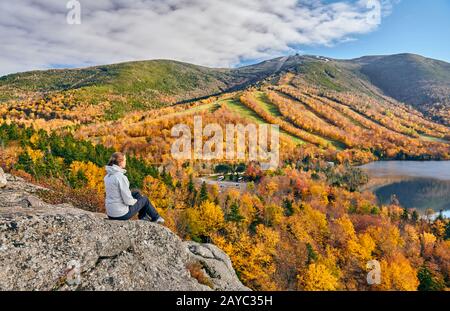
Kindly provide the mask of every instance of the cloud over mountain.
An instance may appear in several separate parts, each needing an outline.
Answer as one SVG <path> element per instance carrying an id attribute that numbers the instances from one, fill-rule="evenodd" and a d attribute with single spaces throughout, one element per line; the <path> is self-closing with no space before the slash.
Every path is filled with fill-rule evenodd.
<path id="1" fill-rule="evenodd" d="M 331 45 L 337 42 L 351 40 L 353 35 L 367 33 L 376 29 L 378 25 L 375 14 L 378 7 L 376 0 L 343 1 L 299 0 L 115 0 L 81 1 L 81 25 L 69 25 L 66 20 L 68 1 L 54 0 L 23 0 L 15 2 L 1 1 L 0 6 L 0 40 L 2 47 L 0 54 L 0 75 L 13 72 L 62 66 L 77 66 L 133 60 L 161 58 L 175 59 L 210 66 L 232 66 L 246 60 L 262 59 L 293 51 L 297 47 L 312 45 Z M 395 0 L 382 0 L 381 11 L 388 15 Z"/>

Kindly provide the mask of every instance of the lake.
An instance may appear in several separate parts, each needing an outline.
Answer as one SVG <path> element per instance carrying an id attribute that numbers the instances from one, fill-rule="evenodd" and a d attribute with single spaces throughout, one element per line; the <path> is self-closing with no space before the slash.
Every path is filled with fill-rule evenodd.
<path id="1" fill-rule="evenodd" d="M 380 204 L 390 204 L 392 195 L 395 195 L 400 204 L 407 208 L 415 208 L 419 213 L 423 214 L 426 209 L 430 208 L 438 212 L 441 210 L 445 211 L 445 216 L 450 217 L 450 161 L 378 161 L 360 167 L 369 175 L 370 180 L 364 189 L 371 190 L 376 195 Z"/>

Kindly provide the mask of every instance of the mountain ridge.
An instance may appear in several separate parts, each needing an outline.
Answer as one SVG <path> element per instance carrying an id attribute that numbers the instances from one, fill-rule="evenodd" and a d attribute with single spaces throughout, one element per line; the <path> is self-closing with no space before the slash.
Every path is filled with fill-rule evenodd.
<path id="1" fill-rule="evenodd" d="M 267 80 L 290 72 L 303 77 L 312 85 L 339 91 L 349 91 L 362 92 L 372 96 L 384 95 L 406 103 L 423 113 L 432 120 L 448 125 L 450 117 L 450 63 L 409 53 L 366 56 L 345 60 L 312 55 L 294 55 L 276 58 L 237 68 L 212 68 L 171 60 L 163 60 L 135 61 L 73 69 L 57 69 L 34 71 L 7 75 L 0 78 L 0 103 L 11 100 L 23 100 L 29 97 L 58 93 L 70 94 L 76 101 L 96 104 L 103 101 L 115 102 L 119 114 L 128 111 L 157 108 L 178 103 L 182 103 L 238 90 L 242 90 L 254 84 L 260 84 Z"/>

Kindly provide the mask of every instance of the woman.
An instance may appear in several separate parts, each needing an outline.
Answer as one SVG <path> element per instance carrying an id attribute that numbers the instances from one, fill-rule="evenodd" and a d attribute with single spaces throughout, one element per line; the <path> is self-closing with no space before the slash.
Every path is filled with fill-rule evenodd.
<path id="1" fill-rule="evenodd" d="M 147 197 L 143 196 L 137 191 L 131 192 L 129 188 L 129 179 L 125 176 L 126 156 L 122 153 L 116 152 L 111 157 L 106 168 L 107 174 L 104 179 L 106 194 L 105 204 L 108 217 L 113 220 L 130 220 L 134 215 L 138 214 L 139 219 L 160 223 L 164 223 L 164 219 L 160 216 Z"/>

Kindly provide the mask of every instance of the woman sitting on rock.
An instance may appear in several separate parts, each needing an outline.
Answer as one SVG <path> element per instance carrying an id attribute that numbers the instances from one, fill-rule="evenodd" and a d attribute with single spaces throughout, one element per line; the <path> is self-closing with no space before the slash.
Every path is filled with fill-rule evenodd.
<path id="1" fill-rule="evenodd" d="M 129 186 L 130 186 L 128 178 L 125 176 L 126 156 L 122 153 L 116 152 L 111 157 L 106 168 L 107 174 L 104 179 L 106 194 L 105 204 L 108 217 L 113 220 L 128 220 L 138 213 L 139 220 L 145 220 L 160 223 L 164 223 L 164 219 L 160 217 L 157 211 L 152 205 L 149 199 L 145 196 L 141 195 L 139 191 L 135 191 L 131 192 Z"/>

